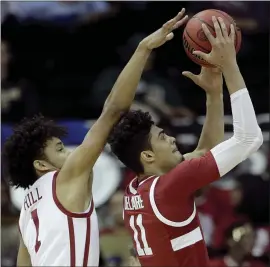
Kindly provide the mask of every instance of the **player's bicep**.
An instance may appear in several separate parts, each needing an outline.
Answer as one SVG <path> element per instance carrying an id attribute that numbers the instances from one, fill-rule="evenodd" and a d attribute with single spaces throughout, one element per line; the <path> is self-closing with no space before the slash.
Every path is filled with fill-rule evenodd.
<path id="1" fill-rule="evenodd" d="M 167 174 L 161 177 L 161 184 L 164 190 L 169 192 L 171 194 L 175 194 L 175 196 L 191 195 L 196 191 L 201 188 L 220 178 L 219 171 L 215 160 L 211 152 L 207 152 L 204 156 L 187 160 L 181 163 Z"/>
<path id="2" fill-rule="evenodd" d="M 31 259 L 27 249 L 21 237 L 20 238 L 20 243 L 18 252 L 17 261 L 17 265 L 18 267 L 21 266 L 32 266 L 31 261 Z"/>
<path id="3" fill-rule="evenodd" d="M 63 177 L 69 177 L 68 179 L 75 178 L 82 175 L 90 173 L 96 161 L 105 147 L 108 137 L 114 125 L 120 118 L 120 114 L 118 113 L 116 114 L 109 110 L 105 110 L 101 115 L 95 123 L 91 128 L 87 134 L 82 144 L 75 149 L 68 158 L 59 174 L 60 177 L 60 173 L 67 173 L 70 175 L 63 175 Z"/>

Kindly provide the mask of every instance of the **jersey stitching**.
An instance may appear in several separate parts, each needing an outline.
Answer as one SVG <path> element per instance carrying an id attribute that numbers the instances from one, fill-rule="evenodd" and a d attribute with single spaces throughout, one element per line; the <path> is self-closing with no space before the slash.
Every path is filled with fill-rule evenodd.
<path id="1" fill-rule="evenodd" d="M 160 177 L 157 177 L 153 182 L 150 188 L 149 196 L 151 205 L 154 212 L 157 218 L 162 222 L 167 225 L 174 227 L 183 227 L 191 223 L 195 217 L 196 213 L 196 206 L 194 201 L 194 208 L 192 213 L 190 217 L 187 219 L 181 222 L 176 222 L 169 220 L 162 215 L 159 211 L 155 202 L 154 197 L 154 192 L 155 186 L 157 182 Z"/>

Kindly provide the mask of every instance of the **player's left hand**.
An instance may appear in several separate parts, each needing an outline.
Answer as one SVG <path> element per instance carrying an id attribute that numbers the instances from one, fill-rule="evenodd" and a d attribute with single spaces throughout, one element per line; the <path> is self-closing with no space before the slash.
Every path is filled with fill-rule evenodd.
<path id="1" fill-rule="evenodd" d="M 216 68 L 210 68 L 202 67 L 201 70 L 200 74 L 196 75 L 190 72 L 186 71 L 185 70 L 182 74 L 190 79 L 196 84 L 206 91 L 208 93 L 221 93 L 223 89 L 223 82 L 222 73 L 220 69 Z"/>
<path id="2" fill-rule="evenodd" d="M 185 11 L 184 7 L 175 17 L 167 22 L 159 29 L 150 35 L 145 38 L 141 41 L 141 44 L 147 47 L 147 49 L 151 50 L 158 47 L 162 45 L 166 42 L 170 40 L 174 37 L 174 35 L 172 31 L 185 24 L 188 19 L 188 15 L 184 16 L 185 12 Z"/>

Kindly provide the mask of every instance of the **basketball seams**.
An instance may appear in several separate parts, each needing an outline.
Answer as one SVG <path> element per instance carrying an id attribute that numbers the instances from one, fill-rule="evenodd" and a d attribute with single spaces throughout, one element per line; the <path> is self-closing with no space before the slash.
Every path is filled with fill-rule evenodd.
<path id="1" fill-rule="evenodd" d="M 235 46 L 237 49 L 238 45 L 238 37 L 236 24 L 234 19 L 229 15 L 225 12 L 219 10 L 213 9 L 209 9 L 209 11 L 213 11 L 217 13 L 221 14 L 223 19 L 225 18 L 230 24 L 233 23 L 236 29 L 235 40 Z M 210 27 L 215 31 L 215 30 L 212 26 L 205 22 L 203 23 L 207 24 Z M 196 18 L 198 19 L 202 22 L 203 20 L 197 17 Z M 228 34 L 230 34 L 229 31 Z M 192 17 L 194 18 L 196 17 Z"/>
<path id="2" fill-rule="evenodd" d="M 202 19 L 198 17 L 195 16 L 191 19 L 196 19 L 205 24 L 209 27 L 215 32 L 215 28 L 207 22 Z"/>
<path id="3" fill-rule="evenodd" d="M 209 51 L 195 41 L 190 35 L 186 29 L 185 28 L 184 35 L 186 33 L 189 38 L 199 47 L 201 48 L 199 49 L 203 50 L 201 51 L 207 53 L 211 52 Z"/>
<path id="4" fill-rule="evenodd" d="M 205 10 L 198 13 L 193 16 L 187 24 L 183 34 L 183 42 L 185 50 L 190 59 L 199 65 L 203 65 L 201 59 L 196 57 L 192 54 L 193 50 L 199 50 L 205 53 L 209 53 L 212 48 L 210 43 L 204 35 L 201 28 L 201 24 L 204 23 L 209 29 L 215 38 L 215 27 L 211 21 L 211 17 L 214 16 L 218 17 L 222 17 L 226 25 L 229 34 L 230 32 L 230 24 L 234 25 L 236 30 L 235 39 L 235 45 L 236 53 L 238 52 L 241 46 L 241 32 L 237 26 L 233 18 L 228 14 L 222 11 L 214 9 L 208 9 L 210 10 Z"/>

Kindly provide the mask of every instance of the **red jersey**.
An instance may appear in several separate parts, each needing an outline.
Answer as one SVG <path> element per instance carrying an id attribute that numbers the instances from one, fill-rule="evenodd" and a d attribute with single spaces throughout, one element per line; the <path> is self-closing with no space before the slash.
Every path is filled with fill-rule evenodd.
<path id="1" fill-rule="evenodd" d="M 137 252 L 140 262 L 142 266 L 185 266 L 189 267 L 204 266 L 208 266 L 208 258 L 207 249 L 203 237 L 194 200 L 194 192 L 200 188 L 216 180 L 220 177 L 218 169 L 214 158 L 210 151 L 205 156 L 195 159 L 184 161 L 168 173 L 161 176 L 154 176 L 146 177 L 138 183 L 137 177 L 129 184 L 125 192 L 124 201 L 124 210 L 123 214 L 126 227 L 133 238 L 134 246 Z"/>

